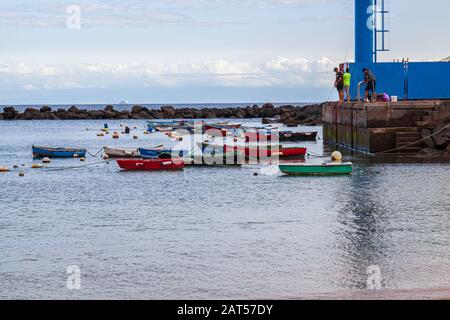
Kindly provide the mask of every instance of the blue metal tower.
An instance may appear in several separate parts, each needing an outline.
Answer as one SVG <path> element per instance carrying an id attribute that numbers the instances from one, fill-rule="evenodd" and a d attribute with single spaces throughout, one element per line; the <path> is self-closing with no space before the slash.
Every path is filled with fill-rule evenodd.
<path id="1" fill-rule="evenodd" d="M 450 63 L 445 61 L 427 62 L 410 62 L 408 58 L 392 62 L 380 62 L 378 58 L 378 52 L 390 51 L 387 42 L 387 36 L 390 31 L 387 25 L 387 10 L 385 0 L 355 0 L 355 62 L 349 65 L 354 76 L 351 89 L 352 97 L 357 97 L 357 83 L 363 80 L 362 69 L 369 68 L 377 77 L 377 93 L 386 93 L 396 96 L 400 99 L 450 99 L 450 81 L 448 75 L 450 71 Z"/>

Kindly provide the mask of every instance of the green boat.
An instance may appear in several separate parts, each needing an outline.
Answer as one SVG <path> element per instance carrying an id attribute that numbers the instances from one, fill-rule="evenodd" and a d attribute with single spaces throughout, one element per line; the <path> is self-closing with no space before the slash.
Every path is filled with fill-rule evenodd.
<path id="1" fill-rule="evenodd" d="M 327 175 L 345 175 L 352 174 L 353 170 L 353 164 L 349 162 L 347 163 L 333 162 L 329 162 L 331 163 L 315 164 L 300 163 L 282 164 L 279 165 L 281 172 L 287 175 L 304 176 Z"/>

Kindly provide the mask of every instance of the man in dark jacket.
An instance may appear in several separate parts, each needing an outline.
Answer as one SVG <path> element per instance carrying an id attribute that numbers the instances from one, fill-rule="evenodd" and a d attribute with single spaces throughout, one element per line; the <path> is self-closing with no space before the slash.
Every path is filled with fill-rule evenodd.
<path id="1" fill-rule="evenodd" d="M 339 94 L 339 101 L 341 105 L 344 101 L 344 84 L 343 73 L 338 70 L 340 69 L 336 68 L 335 67 L 334 71 L 336 74 L 336 78 L 335 83 L 334 85 L 337 90 Z"/>
<path id="2" fill-rule="evenodd" d="M 366 84 L 365 94 L 365 98 L 364 101 L 367 102 L 372 101 L 376 101 L 376 77 L 369 69 L 365 68 L 362 70 L 364 75 L 364 80 Z"/>

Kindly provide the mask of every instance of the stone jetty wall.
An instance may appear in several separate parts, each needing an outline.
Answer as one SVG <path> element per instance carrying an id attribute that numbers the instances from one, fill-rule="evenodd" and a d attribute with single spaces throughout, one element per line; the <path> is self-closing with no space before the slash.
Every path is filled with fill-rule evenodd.
<path id="1" fill-rule="evenodd" d="M 28 108 L 23 112 L 18 112 L 12 107 L 5 107 L 2 114 L 0 112 L 0 120 L 95 120 L 102 119 L 109 120 L 146 119 L 150 120 L 155 119 L 240 119 L 263 118 L 263 123 L 282 123 L 293 126 L 298 125 L 320 125 L 322 122 L 322 105 L 318 104 L 310 105 L 304 107 L 289 105 L 276 107 L 272 104 L 268 103 L 261 106 L 256 105 L 239 108 L 206 108 L 202 109 L 188 108 L 176 108 L 172 106 L 164 106 L 157 110 L 151 109 L 137 105 L 130 110 L 121 111 L 115 110 L 113 106 L 106 106 L 104 110 L 92 110 L 80 109 L 75 106 L 65 109 L 52 110 L 52 107 L 44 106 L 40 109 Z"/>
<path id="2" fill-rule="evenodd" d="M 346 103 L 341 106 L 335 102 L 323 103 L 324 138 L 328 143 L 333 143 L 359 151 L 375 154 L 379 154 L 389 150 L 396 149 L 393 153 L 403 155 L 431 158 L 450 158 L 450 128 L 442 131 L 450 122 L 450 100 L 432 100 L 428 101 L 412 101 L 367 103 L 359 102 Z M 426 140 L 414 143 L 425 138 Z"/>

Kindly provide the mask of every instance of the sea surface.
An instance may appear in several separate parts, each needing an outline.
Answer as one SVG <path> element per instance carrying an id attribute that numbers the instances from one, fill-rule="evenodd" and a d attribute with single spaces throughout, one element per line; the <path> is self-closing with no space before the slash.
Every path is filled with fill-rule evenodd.
<path id="1" fill-rule="evenodd" d="M 100 159 L 89 156 L 84 164 L 77 159 L 55 160 L 45 170 L 31 169 L 31 145 L 86 147 L 94 155 L 104 146 L 137 146 L 174 145 L 164 134 L 144 135 L 145 121 L 127 121 L 139 139 L 124 135 L 118 140 L 96 136 L 105 121 L 0 121 L 0 165 L 20 167 L 0 176 L 0 298 L 39 299 L 215 299 L 228 298 L 241 299 L 306 298 L 317 294 L 346 292 L 368 288 L 368 271 L 378 270 L 382 288 L 393 289 L 429 289 L 450 287 L 450 164 L 393 164 L 369 161 L 365 157 L 345 155 L 356 164 L 353 176 L 329 177 L 282 177 L 276 167 L 267 165 L 245 165 L 241 167 L 193 167 L 177 172 L 122 172 L 114 161 L 91 166 Z M 68 290 L 68 266 L 78 266 L 81 272 L 80 290 Z M 323 151 L 322 140 L 300 144 L 320 155 Z M 107 121 L 112 130 L 120 130 L 120 121 Z M 19 170 L 25 171 L 25 177 L 19 177 Z M 247 124 L 258 125 L 257 119 Z"/>

